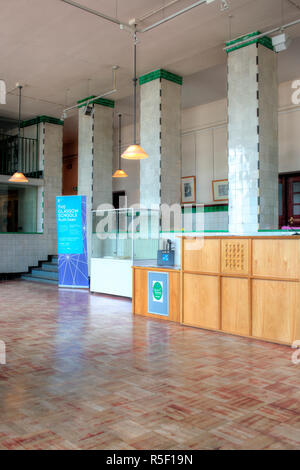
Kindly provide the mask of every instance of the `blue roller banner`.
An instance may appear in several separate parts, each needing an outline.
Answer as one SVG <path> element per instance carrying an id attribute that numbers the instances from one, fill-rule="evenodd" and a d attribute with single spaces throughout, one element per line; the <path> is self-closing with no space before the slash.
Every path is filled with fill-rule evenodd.
<path id="1" fill-rule="evenodd" d="M 148 271 L 148 313 L 169 317 L 169 274 L 167 273 Z"/>
<path id="2" fill-rule="evenodd" d="M 59 287 L 84 288 L 89 288 L 88 265 L 87 249 L 86 226 L 87 215 L 86 212 L 86 196 L 57 196 L 56 201 L 57 225 L 57 245 L 58 259 L 59 281 Z"/>

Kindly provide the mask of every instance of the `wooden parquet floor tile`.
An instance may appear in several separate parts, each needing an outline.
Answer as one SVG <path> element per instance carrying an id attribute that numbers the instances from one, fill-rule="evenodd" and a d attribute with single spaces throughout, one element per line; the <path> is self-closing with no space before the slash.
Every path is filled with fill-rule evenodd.
<path id="1" fill-rule="evenodd" d="M 0 340 L 5 341 L 7 349 L 7 365 L 0 365 L 0 449 L 8 450 L 23 449 L 105 449 L 109 450 L 178 449 L 300 449 L 300 367 L 291 363 L 292 350 L 288 347 L 210 332 L 132 315 L 129 300 L 93 295 L 84 291 L 58 290 L 55 286 L 39 285 L 16 281 L 0 283 Z"/>

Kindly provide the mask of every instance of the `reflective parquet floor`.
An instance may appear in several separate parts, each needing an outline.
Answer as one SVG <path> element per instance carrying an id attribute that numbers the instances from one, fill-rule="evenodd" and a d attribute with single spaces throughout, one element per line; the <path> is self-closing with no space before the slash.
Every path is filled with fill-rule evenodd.
<path id="1" fill-rule="evenodd" d="M 58 290 L 55 286 L 40 285 L 17 281 L 0 283 L 0 340 L 5 341 L 7 349 L 7 365 L 0 365 L 0 449 L 264 449 L 300 449 L 300 367 L 291 363 L 292 350 L 286 347 L 184 327 L 174 324 L 132 316 L 130 301 L 94 295 L 81 291 Z"/>

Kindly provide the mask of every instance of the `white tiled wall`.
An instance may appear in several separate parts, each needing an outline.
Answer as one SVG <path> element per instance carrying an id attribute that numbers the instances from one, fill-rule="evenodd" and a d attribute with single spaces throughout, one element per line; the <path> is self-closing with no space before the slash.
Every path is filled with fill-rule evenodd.
<path id="1" fill-rule="evenodd" d="M 211 212 L 205 213 L 204 218 L 204 230 L 209 231 L 224 231 L 228 230 L 228 212 L 226 211 L 222 212 L 216 211 L 218 212 Z"/>

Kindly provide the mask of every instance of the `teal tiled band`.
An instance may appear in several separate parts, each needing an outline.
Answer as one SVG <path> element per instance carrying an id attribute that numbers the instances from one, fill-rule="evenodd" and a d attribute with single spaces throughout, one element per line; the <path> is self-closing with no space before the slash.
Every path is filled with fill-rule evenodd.
<path id="1" fill-rule="evenodd" d="M 226 52 L 228 53 L 234 51 L 252 44 L 258 43 L 264 46 L 273 51 L 274 50 L 272 42 L 272 40 L 270 37 L 266 36 L 259 38 L 255 37 L 261 34 L 261 32 L 257 31 L 228 42 L 226 42 Z M 234 45 L 243 41 L 248 41 L 243 44 L 238 45 Z"/>
<path id="2" fill-rule="evenodd" d="M 107 107 L 114 108 L 115 106 L 115 102 L 112 100 L 107 99 L 103 98 L 98 98 L 98 99 L 93 101 L 92 104 L 98 104 Z M 96 97 L 93 95 L 91 96 L 90 96 L 81 100 L 77 101 L 78 106 L 79 104 L 78 108 L 80 108 L 86 105 L 88 101 Z"/>
<path id="3" fill-rule="evenodd" d="M 27 127 L 41 123 L 49 123 L 62 126 L 64 125 L 64 121 L 61 120 L 53 117 L 42 115 L 44 116 L 37 116 L 37 117 L 30 120 L 24 121 L 21 123 L 21 127 L 23 128 Z"/>
<path id="4" fill-rule="evenodd" d="M 185 206 L 187 207 L 182 207 L 182 212 L 186 209 L 192 209 L 192 213 L 196 213 L 196 210 L 198 213 L 205 212 L 203 213 L 220 212 L 228 212 L 228 205 L 215 205 L 211 206 L 205 206 L 193 207 Z"/>
<path id="5" fill-rule="evenodd" d="M 181 85 L 183 84 L 183 79 L 182 77 L 175 74 L 167 71 L 163 69 L 158 69 L 158 70 L 151 72 L 140 77 L 139 82 L 140 85 L 153 81 L 157 79 L 163 78 L 167 80 L 178 84 Z"/>

